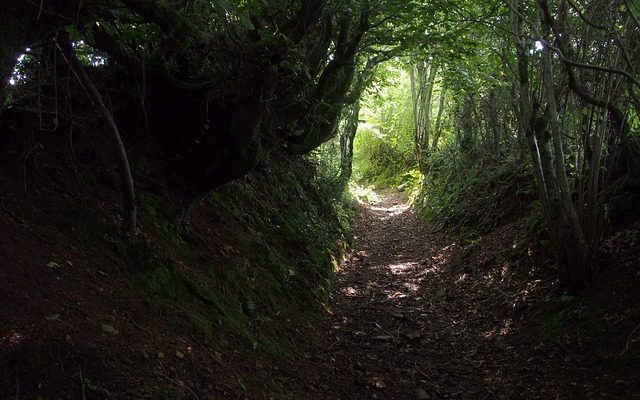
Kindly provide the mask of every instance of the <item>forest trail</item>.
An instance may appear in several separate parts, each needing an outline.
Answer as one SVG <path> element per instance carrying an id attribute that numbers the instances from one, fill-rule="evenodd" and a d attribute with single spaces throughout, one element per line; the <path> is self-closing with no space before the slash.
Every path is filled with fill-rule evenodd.
<path id="1" fill-rule="evenodd" d="M 341 399 L 545 399 L 600 398 L 598 381 L 602 376 L 596 367 L 589 367 L 580 356 L 568 351 L 561 343 L 551 348 L 533 340 L 533 336 L 520 331 L 523 303 L 527 302 L 527 294 L 535 297 L 537 289 L 532 286 L 523 288 L 521 283 L 510 284 L 509 272 L 496 261 L 496 252 L 511 243 L 509 228 L 499 230 L 470 255 L 426 228 L 406 203 L 406 198 L 400 193 L 387 193 L 379 203 L 363 206 L 356 232 L 355 248 L 338 272 L 333 301 L 319 334 L 326 342 L 305 356 L 310 365 L 299 365 L 292 378 L 304 383 L 306 392 L 293 398 Z"/>

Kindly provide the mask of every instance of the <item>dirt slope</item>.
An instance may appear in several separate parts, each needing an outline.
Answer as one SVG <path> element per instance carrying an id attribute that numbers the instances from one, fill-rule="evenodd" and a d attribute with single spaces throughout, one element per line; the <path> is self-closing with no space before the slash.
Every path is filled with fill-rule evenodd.
<path id="1" fill-rule="evenodd" d="M 640 398 L 640 386 L 634 377 L 637 370 L 606 364 L 594 357 L 585 337 L 583 343 L 560 337 L 542 342 L 531 329 L 530 319 L 541 301 L 547 300 L 554 284 L 514 270 L 514 266 L 504 259 L 504 249 L 510 248 L 519 229 L 518 225 L 507 225 L 465 250 L 428 231 L 408 207 L 401 194 L 386 194 L 381 202 L 363 208 L 358 228 L 355 249 L 338 273 L 334 296 L 327 318 L 317 330 L 325 342 L 319 347 L 310 346 L 304 362 L 290 366 L 294 379 L 304 385 L 294 388 L 294 398 L 341 399 L 623 399 Z"/>

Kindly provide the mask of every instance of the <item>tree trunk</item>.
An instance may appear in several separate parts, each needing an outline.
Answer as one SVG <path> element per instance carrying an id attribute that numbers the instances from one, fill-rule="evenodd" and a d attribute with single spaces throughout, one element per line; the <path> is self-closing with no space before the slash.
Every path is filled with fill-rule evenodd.
<path id="1" fill-rule="evenodd" d="M 442 133 L 442 129 L 441 125 L 443 112 L 444 111 L 446 91 L 446 88 L 443 84 L 440 94 L 438 111 L 435 125 L 433 138 L 431 146 L 432 151 L 437 149 L 438 143 Z"/>
<path id="2" fill-rule="evenodd" d="M 132 176 L 127 154 L 116 123 L 111 113 L 106 106 L 101 95 L 93 83 L 84 67 L 78 59 L 72 44 L 67 36 L 62 34 L 58 38 L 58 44 L 63 55 L 67 57 L 71 67 L 79 82 L 85 89 L 91 101 L 104 121 L 110 134 L 114 153 L 116 155 L 118 172 L 119 172 L 122 195 L 124 220 L 123 224 L 128 240 L 132 242 L 137 234 L 137 211 L 135 201 L 135 197 L 134 182 Z"/>
<path id="3" fill-rule="evenodd" d="M 341 157 L 340 161 L 339 192 L 344 191 L 352 175 L 353 150 L 353 146 L 359 122 L 359 115 L 361 107 L 360 99 L 375 72 L 378 65 L 383 61 L 387 59 L 385 56 L 377 56 L 368 59 L 364 66 L 358 71 L 348 98 L 352 103 L 343 109 L 343 121 L 342 130 L 340 133 L 340 151 Z"/>
<path id="4" fill-rule="evenodd" d="M 512 11 L 512 29 L 516 46 L 518 63 L 520 115 L 520 129 L 525 138 L 533 162 L 536 181 L 544 217 L 553 244 L 561 280 L 572 290 L 581 290 L 587 282 L 589 255 L 571 198 L 565 169 L 562 136 L 558 119 L 553 80 L 552 59 L 548 49 L 542 56 L 542 81 L 547 113 L 538 116 L 540 106 L 533 104 L 529 82 L 528 51 L 522 40 L 521 18 L 518 14 L 518 0 L 513 0 L 510 4 Z M 548 148 L 551 140 L 553 144 L 553 152 Z"/>
<path id="5" fill-rule="evenodd" d="M 563 253 L 559 265 L 561 276 L 571 289 L 580 290 L 586 286 L 590 275 L 591 265 L 589 248 L 585 240 L 583 231 L 572 198 L 569 186 L 565 164 L 565 157 L 563 140 L 559 117 L 557 112 L 556 93 L 553 82 L 553 69 L 551 51 L 545 47 L 542 52 L 542 61 L 543 85 L 547 106 L 547 112 L 553 147 L 553 163 L 555 167 L 555 176 L 556 182 L 555 186 L 559 196 L 562 218 L 555 221 L 559 235 L 559 251 Z"/>
<path id="6" fill-rule="evenodd" d="M 340 137 L 340 152 L 341 156 L 340 161 L 340 165 L 339 188 L 340 192 L 344 191 L 352 175 L 353 149 L 353 144 L 357 131 L 359 119 L 360 105 L 360 100 L 358 99 L 355 103 L 346 109 L 347 113 L 344 123 L 344 127 Z"/>
<path id="7" fill-rule="evenodd" d="M 422 173 L 426 175 L 428 171 L 428 160 L 431 149 L 430 145 L 432 101 L 433 93 L 437 71 L 437 66 L 433 64 L 429 65 L 424 61 L 416 61 L 411 68 L 411 74 L 410 72 L 413 109 L 414 135 L 414 146 L 419 167 Z"/>

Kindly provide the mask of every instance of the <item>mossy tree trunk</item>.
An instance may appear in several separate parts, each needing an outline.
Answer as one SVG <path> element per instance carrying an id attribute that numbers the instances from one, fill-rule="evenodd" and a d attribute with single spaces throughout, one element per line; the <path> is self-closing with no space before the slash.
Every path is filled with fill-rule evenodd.
<path id="1" fill-rule="evenodd" d="M 340 164 L 339 187 L 340 192 L 344 191 L 352 175 L 353 167 L 353 150 L 354 142 L 358 128 L 360 108 L 361 107 L 359 98 L 355 103 L 345 108 L 346 117 L 343 120 L 343 128 L 340 134 Z"/>
<path id="2" fill-rule="evenodd" d="M 368 58 L 366 63 L 358 71 L 351 90 L 348 96 L 349 105 L 343 110 L 344 116 L 342 122 L 342 128 L 340 134 L 340 161 L 339 190 L 344 191 L 352 175 L 353 167 L 353 147 L 358 128 L 361 105 L 361 97 L 370 83 L 376 71 L 378 65 L 389 58 L 389 54 L 382 54 Z"/>

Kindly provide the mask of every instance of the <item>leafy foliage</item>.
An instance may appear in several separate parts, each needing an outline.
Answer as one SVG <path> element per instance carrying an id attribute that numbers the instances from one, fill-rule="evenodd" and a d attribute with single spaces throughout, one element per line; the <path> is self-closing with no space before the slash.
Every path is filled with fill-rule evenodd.
<path id="1" fill-rule="evenodd" d="M 515 158 L 507 159 L 498 164 L 463 156 L 457 154 L 455 149 L 448 145 L 436 153 L 431 159 L 431 172 L 425 179 L 421 189 L 414 201 L 424 219 L 432 225 L 464 240 L 472 240 L 481 235 L 524 214 L 531 212 L 530 204 L 534 190 L 531 173 L 527 164 Z"/>
<path id="2" fill-rule="evenodd" d="M 413 152 L 411 114 L 408 75 L 399 62 L 384 65 L 379 71 L 365 98 L 358 133 L 355 140 L 354 165 L 355 179 L 376 186 L 390 186 L 399 185 L 411 179 L 413 175 L 411 171 L 415 169 L 415 159 Z"/>

